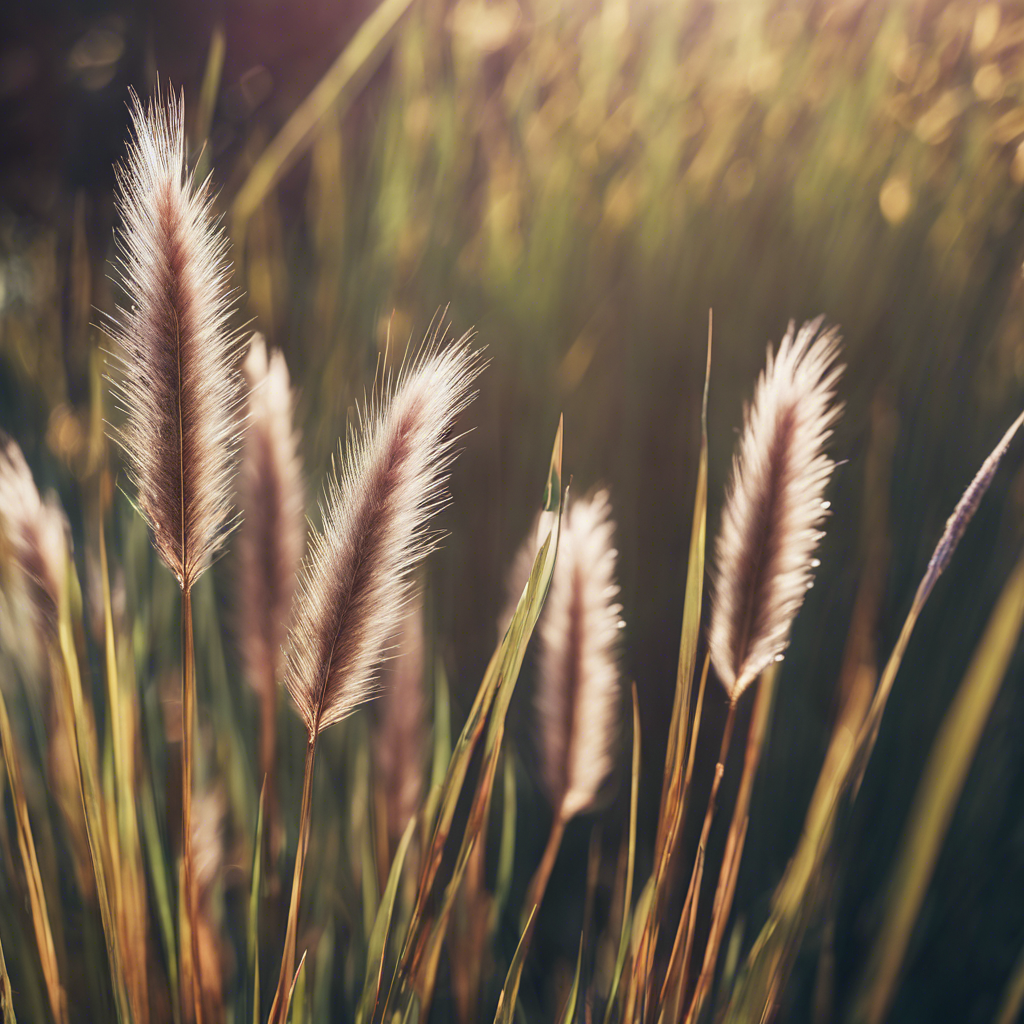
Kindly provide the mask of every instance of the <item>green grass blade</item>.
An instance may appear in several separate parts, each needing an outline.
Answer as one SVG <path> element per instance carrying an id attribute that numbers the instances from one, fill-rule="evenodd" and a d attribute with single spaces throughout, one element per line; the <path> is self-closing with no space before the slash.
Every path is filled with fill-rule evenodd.
<path id="1" fill-rule="evenodd" d="M 366 19 L 317 85 L 294 112 L 256 162 L 236 196 L 232 209 L 233 228 L 236 239 L 240 237 L 249 218 L 260 205 L 267 194 L 313 141 L 326 115 L 332 110 L 343 111 L 362 85 L 378 67 L 400 20 L 411 5 L 412 0 L 383 0 Z"/>
<path id="2" fill-rule="evenodd" d="M 424 823 L 427 830 L 433 827 L 447 770 L 452 756 L 450 696 L 447 676 L 442 659 L 438 657 L 435 665 L 434 684 L 433 735 L 433 750 L 430 787 L 424 814 Z"/>
<path id="3" fill-rule="evenodd" d="M 501 916 L 507 904 L 513 878 L 517 815 L 517 791 L 514 759 L 507 749 L 504 757 L 502 813 L 502 819 L 494 893 L 489 911 L 488 934 L 492 940 L 496 933 Z"/>
<path id="4" fill-rule="evenodd" d="M 3 1014 L 3 1024 L 18 1024 L 14 1010 L 12 990 L 3 951 L 2 943 L 0 943 L 0 1008 Z"/>
<path id="5" fill-rule="evenodd" d="M 290 1020 L 290 1024 L 306 1024 L 306 962 L 308 950 L 304 950 L 293 980 L 284 1009 L 285 1018 Z"/>
<path id="6" fill-rule="evenodd" d="M 175 1024 L 181 1021 L 178 962 L 177 955 L 178 945 L 174 926 L 175 914 L 172 903 L 170 875 L 160 834 L 151 780 L 147 779 L 140 786 L 139 797 L 144 843 L 161 936 L 167 962 L 168 984 Z"/>
<path id="7" fill-rule="evenodd" d="M 620 939 L 605 1012 L 605 1024 L 610 1024 L 611 1016 L 629 949 L 632 926 L 632 893 L 635 857 L 641 746 L 640 721 L 637 692 L 635 682 L 631 688 L 632 708 L 633 745 L 631 772 L 631 786 L 629 832 Z"/>
<path id="8" fill-rule="evenodd" d="M 259 908 L 262 877 L 264 806 L 266 783 L 264 780 L 258 804 L 256 827 L 254 839 L 247 926 L 247 956 L 251 980 L 252 1008 L 252 1024 L 260 1024 L 259 932 Z"/>
<path id="9" fill-rule="evenodd" d="M 506 633 L 491 659 L 449 763 L 441 789 L 433 835 L 425 854 L 416 900 L 402 958 L 403 967 L 410 970 L 424 924 L 425 907 L 437 874 L 470 761 L 496 699 L 501 695 L 501 707 L 492 715 L 483 767 L 470 822 L 464 835 L 453 882 L 449 884 L 439 917 L 442 923 L 427 958 L 436 958 L 461 876 L 465 869 L 483 815 L 477 799 L 485 796 L 493 777 L 494 728 L 503 726 L 505 712 L 521 666 L 526 646 L 546 597 L 555 560 L 562 503 L 561 487 L 563 426 L 560 418 L 544 493 L 542 508 L 547 518 L 548 534 L 540 546 L 527 584 Z M 484 778 L 490 770 L 491 780 Z M 420 960 L 423 950 L 415 954 Z"/>
<path id="10" fill-rule="evenodd" d="M 15 816 L 18 843 L 28 892 L 30 912 L 40 963 L 54 1021 L 62 1022 L 67 1020 L 66 997 L 60 979 L 56 952 L 36 850 L 13 732 L 8 715 L 2 687 L 0 690 L 0 737 Z"/>
<path id="11" fill-rule="evenodd" d="M 498 1003 L 494 1024 L 512 1024 L 523 969 L 528 951 L 536 917 L 536 906 L 531 912 L 511 963 Z"/>
<path id="12" fill-rule="evenodd" d="M 96 737 L 86 706 L 74 635 L 72 605 L 81 610 L 81 593 L 70 554 L 66 552 L 66 584 L 61 591 L 58 608 L 57 643 L 53 666 L 58 679 L 58 689 L 66 711 L 74 725 L 70 732 L 74 743 L 73 759 L 75 763 L 83 802 L 85 822 L 118 1016 L 119 1021 L 126 1022 L 131 1020 L 117 925 L 111 900 L 108 876 L 109 852 L 105 849 L 106 819 L 100 784 Z"/>
<path id="13" fill-rule="evenodd" d="M 416 828 L 417 820 L 414 816 L 408 823 L 396 851 L 387 881 L 368 940 L 366 954 L 367 960 L 363 991 L 356 1013 L 356 1024 L 370 1024 L 378 1002 L 387 952 L 387 944 L 394 907 L 407 851 Z"/>
<path id="14" fill-rule="evenodd" d="M 689 732 L 689 713 L 695 669 L 702 603 L 706 539 L 708 468 L 707 409 L 711 362 L 711 316 L 710 312 L 706 370 L 702 402 L 700 443 L 685 591 L 675 693 L 668 740 L 668 748 L 658 827 L 657 849 L 660 853 L 671 840 L 669 833 L 671 823 L 677 824 L 671 813 L 671 805 L 680 801 Z"/>
<path id="15" fill-rule="evenodd" d="M 444 845 L 436 846 L 443 821 L 447 832 L 473 747 L 483 728 L 487 710 L 494 704 L 489 718 L 480 775 L 453 874 L 445 890 L 441 905 L 421 958 L 425 966 L 418 979 L 417 988 L 424 1000 L 431 991 L 443 941 L 456 896 L 478 836 L 485 822 L 508 708 L 529 640 L 546 598 L 556 556 L 561 514 L 562 446 L 563 425 L 560 419 L 544 494 L 543 507 L 548 533 L 539 549 L 528 581 L 508 629 L 492 659 L 459 742 L 456 756 L 465 760 L 459 769 L 459 785 L 444 794 L 434 843 L 429 854 L 435 875 Z M 416 941 L 419 919 L 415 913 L 406 947 Z M 421 908 L 425 892 L 422 881 L 416 910 Z"/>
<path id="16" fill-rule="evenodd" d="M 585 934 L 581 936 L 573 981 L 562 1012 L 559 1018 L 559 1024 L 572 1024 L 575 1020 L 579 993 L 585 937 Z"/>
<path id="17" fill-rule="evenodd" d="M 1024 951 L 1022 951 L 1017 960 L 1006 987 L 994 1024 L 1014 1024 L 1019 1021 L 1024 1001 Z"/>
<path id="18" fill-rule="evenodd" d="M 987 720 L 1024 626 L 1024 561 L 1022 557 L 1006 583 L 958 691 L 935 740 L 916 795 L 891 880 L 883 924 L 862 983 L 856 1016 L 873 1024 L 879 1024 L 885 1016 L 897 984 L 909 941 L 951 820 Z"/>

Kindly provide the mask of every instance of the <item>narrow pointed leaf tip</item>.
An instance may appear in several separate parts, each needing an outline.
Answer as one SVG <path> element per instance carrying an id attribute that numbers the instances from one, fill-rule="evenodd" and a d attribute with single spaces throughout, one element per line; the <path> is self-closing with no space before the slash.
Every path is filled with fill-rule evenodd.
<path id="1" fill-rule="evenodd" d="M 151 529 L 157 550 L 185 590 L 191 587 L 221 545 L 231 521 L 232 479 L 238 445 L 239 404 L 243 396 L 237 367 L 238 335 L 229 329 L 232 297 L 226 235 L 216 226 L 208 182 L 197 183 L 186 169 L 182 98 L 172 96 L 163 101 L 159 94 L 146 106 L 132 94 L 133 140 L 125 163 L 117 168 L 117 205 L 123 224 L 118 236 L 117 270 L 128 301 L 106 325 L 114 344 L 112 371 L 114 397 L 125 415 L 124 424 L 112 433 L 125 452 L 130 477 L 138 490 L 138 504 Z"/>
<path id="2" fill-rule="evenodd" d="M 792 622 L 812 582 L 813 554 L 822 536 L 821 528 L 829 505 L 822 498 L 835 464 L 824 451 L 843 406 L 835 398 L 835 387 L 844 367 L 836 363 L 840 340 L 835 328 L 823 329 L 821 317 L 795 332 L 792 321 L 776 356 L 769 345 L 766 367 L 757 383 L 752 404 L 746 409 L 744 430 L 734 462 L 716 549 L 716 565 L 709 642 L 712 663 L 732 701 L 787 647 Z"/>
<path id="3" fill-rule="evenodd" d="M 451 430 L 457 417 L 473 398 L 472 384 L 484 365 L 465 337 L 443 349 L 436 337 L 399 374 L 395 384 L 386 381 L 360 411 L 356 427 L 350 427 L 338 470 L 329 478 L 321 507 L 322 529 L 313 532 L 300 580 L 296 615 L 290 638 L 285 683 L 312 738 L 327 725 L 342 719 L 373 694 L 376 669 L 398 629 L 409 592 L 411 572 L 434 547 L 439 537 L 427 528 L 431 516 L 448 502 L 447 475 L 457 452 Z"/>
<path id="4" fill-rule="evenodd" d="M 614 530 L 608 492 L 601 490 L 588 497 L 571 501 L 565 513 L 550 591 L 539 627 L 541 644 L 537 696 L 544 778 L 550 800 L 566 819 L 591 807 L 610 769 L 620 695 L 617 649 L 622 621 L 615 574 L 617 553 L 613 545 Z"/>

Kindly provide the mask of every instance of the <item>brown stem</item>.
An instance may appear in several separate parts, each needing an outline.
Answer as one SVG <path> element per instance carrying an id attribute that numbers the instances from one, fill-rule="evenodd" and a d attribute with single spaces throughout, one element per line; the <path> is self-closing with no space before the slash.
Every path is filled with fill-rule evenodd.
<path id="1" fill-rule="evenodd" d="M 299 831 L 281 969 L 277 988 L 267 1024 L 282 1024 L 287 1009 L 287 996 L 293 980 L 297 938 L 298 915 L 306 856 L 310 833 L 312 785 L 315 753 L 316 735 L 312 734 L 308 742 L 306 754 Z"/>
<path id="2" fill-rule="evenodd" d="M 698 1019 L 711 986 L 724 933 L 730 914 L 745 840 L 753 783 L 766 733 L 768 714 L 774 689 L 775 672 L 773 668 L 764 673 L 757 687 L 757 694 L 748 731 L 743 770 L 728 834 L 713 905 L 711 926 L 701 971 L 686 1021 L 692 1022 Z"/>
<path id="3" fill-rule="evenodd" d="M 566 822 L 560 808 L 555 815 L 545 850 L 540 863 L 531 881 L 523 908 L 523 917 L 527 918 L 535 906 L 539 907 L 544 895 L 560 846 Z"/>
<path id="4" fill-rule="evenodd" d="M 729 751 L 735 722 L 736 702 L 730 701 L 720 743 L 720 748 L 699 842 L 699 851 L 705 850 L 710 829 L 717 805 L 717 797 Z M 688 891 L 673 946 L 668 972 L 672 971 L 674 963 L 684 950 L 683 941 L 685 934 L 684 924 L 688 916 L 695 918 L 699 896 L 698 891 Z M 646 1005 L 653 973 L 648 969 L 644 997 Z M 653 960 L 654 948 L 657 942 L 656 930 L 648 953 L 648 960 Z M 696 863 L 691 877 L 690 890 L 694 889 L 694 880 L 697 870 Z M 666 973 L 665 985 L 671 975 Z M 688 968 L 684 961 L 683 970 Z M 661 996 L 664 998 L 664 985 Z M 643 1010 L 640 1019 L 644 1019 Z"/>
<path id="5" fill-rule="evenodd" d="M 195 690 L 195 670 L 191 599 L 191 590 L 185 585 L 182 589 L 182 780 L 182 848 L 183 882 L 190 934 L 191 981 L 195 1023 L 203 1024 L 202 989 L 200 973 L 198 892 L 196 886 L 192 850 L 192 804 L 194 748 Z"/>

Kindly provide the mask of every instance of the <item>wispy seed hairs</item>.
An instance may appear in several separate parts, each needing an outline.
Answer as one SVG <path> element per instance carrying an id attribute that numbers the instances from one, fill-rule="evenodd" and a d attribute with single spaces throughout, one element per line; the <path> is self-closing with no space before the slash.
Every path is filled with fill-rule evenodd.
<path id="1" fill-rule="evenodd" d="M 223 541 L 230 518 L 238 436 L 238 407 L 243 396 L 237 366 L 238 336 L 229 329 L 232 296 L 226 234 L 216 225 L 208 181 L 198 184 L 186 169 L 182 98 L 171 95 L 163 102 L 159 95 L 146 106 L 133 94 L 132 109 L 134 140 L 129 143 L 127 162 L 117 168 L 117 203 L 123 226 L 117 237 L 119 276 L 129 298 L 106 327 L 114 343 L 115 395 L 125 414 L 124 424 L 113 434 L 126 453 L 129 473 L 138 491 L 138 505 L 151 528 L 156 549 L 186 591 L 193 585 Z"/>
<path id="2" fill-rule="evenodd" d="M 450 432 L 456 418 L 473 397 L 472 384 L 483 364 L 464 339 L 442 349 L 433 343 L 401 372 L 393 387 L 386 386 L 360 410 L 358 426 L 351 428 L 340 466 L 329 478 L 321 507 L 323 527 L 313 533 L 301 575 L 296 616 L 291 633 L 285 683 L 311 736 L 347 715 L 373 694 L 376 666 L 397 628 L 409 590 L 410 573 L 437 541 L 428 528 L 429 518 L 449 500 L 444 484 L 456 452 Z"/>
<path id="3" fill-rule="evenodd" d="M 811 583 L 814 553 L 828 508 L 823 495 L 835 464 L 824 451 L 843 406 L 835 400 L 835 386 L 844 368 L 836 363 L 840 337 L 834 329 L 821 330 L 820 318 L 795 331 L 792 322 L 775 355 L 769 345 L 766 366 L 757 383 L 753 401 L 746 411 L 744 430 L 734 462 L 716 548 L 716 568 L 709 640 L 712 663 L 732 703 L 785 648 L 793 620 Z"/>

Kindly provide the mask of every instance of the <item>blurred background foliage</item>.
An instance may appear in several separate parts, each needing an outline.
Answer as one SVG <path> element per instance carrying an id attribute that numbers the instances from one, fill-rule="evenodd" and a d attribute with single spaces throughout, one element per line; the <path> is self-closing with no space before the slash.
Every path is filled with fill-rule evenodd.
<path id="1" fill-rule="evenodd" d="M 764 921 L 769 896 L 794 848 L 829 735 L 842 680 L 887 654 L 946 515 L 1024 397 L 1024 3 L 953 0 L 414 0 L 365 54 L 357 76 L 332 93 L 329 69 L 374 5 L 317 0 L 230 0 L 147 4 L 42 0 L 4 7 L 0 55 L 0 426 L 17 435 L 41 484 L 56 486 L 76 525 L 94 502 L 101 314 L 112 310 L 113 164 L 123 156 L 129 85 L 147 94 L 157 79 L 184 88 L 195 159 L 211 172 L 234 247 L 240 313 L 285 352 L 298 388 L 311 503 L 354 403 L 372 381 L 378 358 L 422 336 L 442 308 L 457 332 L 474 325 L 491 361 L 453 479 L 448 542 L 429 567 L 431 631 L 450 678 L 457 729 L 493 649 L 506 569 L 536 507 L 558 412 L 565 413 L 565 466 L 576 491 L 607 482 L 615 510 L 625 613 L 624 678 L 637 680 L 644 731 L 639 877 L 648 870 L 674 676 L 697 452 L 707 310 L 715 322 L 710 409 L 710 530 L 713 535 L 742 409 L 771 340 L 793 319 L 825 314 L 845 335 L 847 409 L 834 441 L 838 469 L 818 583 L 795 625 L 758 781 L 736 905 L 745 950 Z M 993 603 L 1021 548 L 1024 476 L 1017 456 L 997 482 L 923 618 L 903 666 L 819 925 L 810 933 L 780 1019 L 826 1021 L 844 1016 L 878 926 L 886 880 L 926 756 Z M 996 702 L 916 929 L 891 1020 L 991 1020 L 1024 939 L 1023 659 L 1017 657 Z M 239 701 L 228 555 L 197 604 L 200 696 L 212 757 L 226 772 L 237 835 L 252 835 L 251 728 L 216 729 Z M 155 714 L 160 686 L 176 662 L 174 593 L 126 499 L 117 497 L 118 530 L 144 708 Z M 527 1014 L 570 981 L 581 922 L 589 820 L 569 828 L 520 995 Z M 543 807 L 533 770 L 529 676 L 514 704 L 520 811 L 514 892 L 521 895 L 544 841 Z M 326 73 L 329 101 L 302 125 L 280 173 L 268 179 L 261 155 Z M 604 845 L 616 850 L 628 798 L 626 755 L 604 818 Z M 698 787 L 709 786 L 718 734 L 709 724 L 698 752 Z M 296 726 L 283 740 L 286 778 L 299 771 L 302 738 Z M 331 736 L 338 779 L 357 748 Z M 724 716 L 723 695 L 709 691 L 707 723 Z M 316 857 L 325 863 L 336 840 L 325 826 Z M 501 940 L 512 955 L 515 912 Z M 88 559 L 89 536 L 77 534 L 78 558 Z"/>

